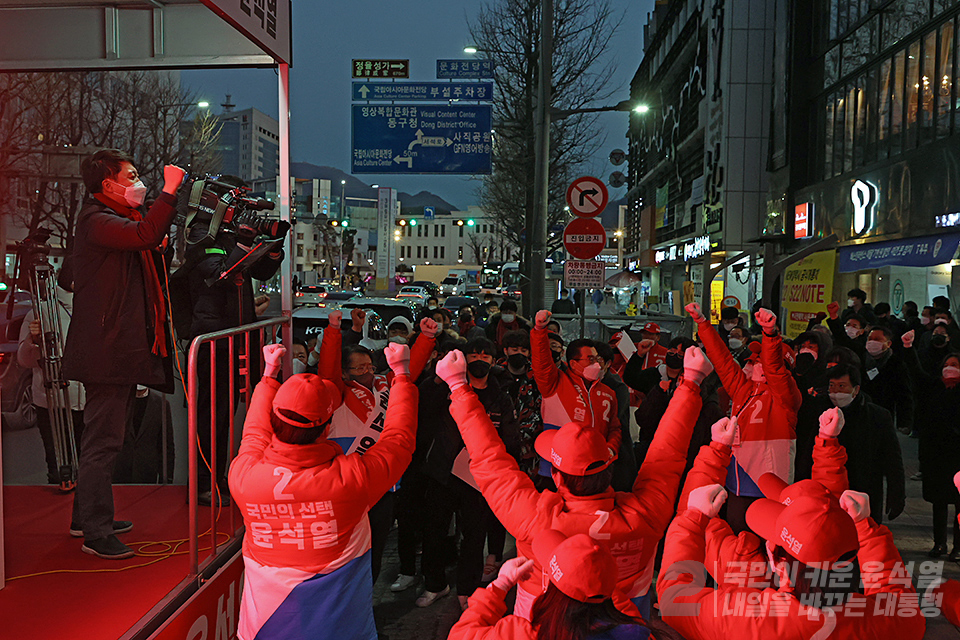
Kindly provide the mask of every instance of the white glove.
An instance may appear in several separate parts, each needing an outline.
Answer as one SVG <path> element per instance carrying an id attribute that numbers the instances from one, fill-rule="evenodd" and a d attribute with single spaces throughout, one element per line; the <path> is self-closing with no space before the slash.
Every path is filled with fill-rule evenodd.
<path id="1" fill-rule="evenodd" d="M 837 438 L 845 423 L 843 412 L 838 407 L 834 407 L 823 412 L 819 418 L 819 436 L 822 438 Z"/>
<path id="2" fill-rule="evenodd" d="M 772 330 L 776 327 L 777 316 L 771 311 L 764 308 L 760 308 L 755 315 L 757 322 L 766 333 Z"/>
<path id="3" fill-rule="evenodd" d="M 545 329 L 552 315 L 551 311 L 545 310 L 541 310 L 536 313 L 535 320 L 535 328 L 539 330 Z"/>
<path id="4" fill-rule="evenodd" d="M 699 304 L 694 302 L 689 304 L 685 306 L 685 309 L 691 317 L 695 322 L 700 323 L 706 321 L 702 313 L 702 309 Z"/>
<path id="5" fill-rule="evenodd" d="M 500 569 L 497 577 L 490 584 L 508 593 L 519 581 L 528 577 L 531 573 L 533 569 L 534 563 L 533 559 L 528 559 L 522 556 L 518 556 L 504 562 Z"/>
<path id="6" fill-rule="evenodd" d="M 720 484 L 712 484 L 694 489 L 689 493 L 687 508 L 693 510 L 700 512 L 710 518 L 716 517 L 725 501 L 727 497 L 727 492 Z"/>
<path id="7" fill-rule="evenodd" d="M 730 418 L 724 417 L 719 420 L 711 426 L 712 441 L 723 445 L 732 446 L 734 441 L 737 427 L 737 418 L 734 416 Z"/>
<path id="8" fill-rule="evenodd" d="M 405 344 L 389 343 L 384 350 L 385 357 L 389 366 L 396 376 L 410 374 L 409 364 L 410 358 L 409 347 Z"/>
<path id="9" fill-rule="evenodd" d="M 174 165 L 166 165 L 163 170 L 164 180 L 164 185 L 162 191 L 169 194 L 174 194 L 180 186 L 186 173 L 183 169 Z"/>
<path id="10" fill-rule="evenodd" d="M 439 325 L 431 318 L 425 318 L 427 317 L 421 319 L 419 324 L 422 335 L 423 335 L 429 339 L 437 336 L 439 332 Z"/>
<path id="11" fill-rule="evenodd" d="M 847 490 L 842 493 L 840 500 L 840 505 L 850 516 L 856 523 L 870 516 L 870 500 L 868 495 L 864 493 Z"/>
<path id="12" fill-rule="evenodd" d="M 451 391 L 453 391 L 462 386 L 466 386 L 468 382 L 467 373 L 467 365 L 464 354 L 458 350 L 452 350 L 442 359 L 436 364 L 436 374 L 447 383 Z"/>
<path id="13" fill-rule="evenodd" d="M 263 346 L 262 350 L 264 358 L 264 377 L 275 377 L 281 369 L 283 358 L 287 351 L 282 344 L 277 343 Z"/>
<path id="14" fill-rule="evenodd" d="M 342 321 L 342 312 L 338 310 L 330 313 L 328 317 L 329 328 L 330 327 L 338 331 L 341 327 Z"/>
<path id="15" fill-rule="evenodd" d="M 713 365 L 700 348 L 695 346 L 691 346 L 684 352 L 684 378 L 693 382 L 698 385 L 714 370 Z"/>
<path id="16" fill-rule="evenodd" d="M 915 330 L 910 330 L 901 336 L 902 343 L 904 348 L 911 348 L 915 339 Z"/>

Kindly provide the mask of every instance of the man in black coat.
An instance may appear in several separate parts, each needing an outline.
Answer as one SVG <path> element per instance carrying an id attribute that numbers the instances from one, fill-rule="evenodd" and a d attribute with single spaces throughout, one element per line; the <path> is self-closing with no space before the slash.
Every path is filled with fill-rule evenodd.
<path id="1" fill-rule="evenodd" d="M 116 149 L 103 149 L 83 161 L 82 173 L 88 196 L 78 216 L 72 251 L 74 274 L 74 311 L 64 350 L 63 377 L 84 383 L 87 394 L 77 482 L 70 534 L 84 539 L 83 552 L 114 560 L 133 556 L 133 552 L 114 535 L 131 530 L 131 522 L 114 521 L 114 506 L 111 482 L 116 458 L 122 448 L 128 415 L 137 384 L 172 391 L 171 345 L 167 330 L 167 306 L 162 287 L 164 265 L 159 250 L 175 214 L 175 195 L 185 171 L 171 165 L 165 166 L 163 191 L 145 216 L 140 210 L 146 191 L 130 156 Z"/>

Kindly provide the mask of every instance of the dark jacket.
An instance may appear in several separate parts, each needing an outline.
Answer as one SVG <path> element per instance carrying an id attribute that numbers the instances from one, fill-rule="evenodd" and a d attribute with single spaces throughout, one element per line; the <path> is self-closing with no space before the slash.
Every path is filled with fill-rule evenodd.
<path id="1" fill-rule="evenodd" d="M 861 391 L 850 405 L 842 409 L 845 424 L 837 440 L 845 447 L 848 457 L 846 465 L 850 490 L 868 493 L 870 498 L 871 516 L 879 524 L 888 510 L 894 518 L 903 510 L 905 498 L 905 482 L 901 450 L 891 414 L 885 409 L 872 401 Z M 795 480 L 811 478 L 813 445 L 819 430 L 819 416 L 833 405 L 826 393 L 805 397 L 798 414 Z M 886 502 L 884 502 L 884 481 L 886 481 Z"/>
<path id="2" fill-rule="evenodd" d="M 501 318 L 501 313 L 490 316 L 488 325 L 484 329 L 487 338 L 496 344 L 498 348 L 500 347 L 498 339 L 498 328 Z M 511 330 L 518 330 L 531 331 L 531 324 L 524 318 L 517 314 L 516 319 L 517 327 Z"/>
<path id="3" fill-rule="evenodd" d="M 914 417 L 914 392 L 912 378 L 901 355 L 890 349 L 877 360 L 867 353 L 864 357 L 862 375 L 862 390 L 867 393 L 873 402 L 883 407 L 895 417 L 897 427 L 906 433 L 912 432 Z"/>
<path id="4" fill-rule="evenodd" d="M 840 320 L 845 323 L 847 319 L 855 314 L 861 316 L 868 324 L 873 325 L 877 324 L 877 319 L 873 311 L 872 305 L 868 303 L 864 303 L 859 311 L 855 311 L 852 307 L 847 307 L 843 309 L 840 315 Z"/>
<path id="5" fill-rule="evenodd" d="M 66 379 L 99 384 L 140 384 L 168 392 L 173 392 L 171 360 L 152 353 L 154 329 L 148 303 L 140 251 L 158 248 L 167 232 L 175 214 L 175 197 L 162 193 L 140 222 L 125 218 L 92 197 L 86 200 L 78 216 L 71 255 L 74 271 L 74 310 L 64 349 L 63 374 Z M 158 274 L 163 275 L 165 268 L 160 252 L 153 252 Z"/>
<path id="6" fill-rule="evenodd" d="M 578 313 L 577 307 L 573 300 L 566 298 L 560 298 L 553 302 L 551 308 L 551 313 L 560 314 L 574 314 Z"/>
<path id="7" fill-rule="evenodd" d="M 638 469 L 635 457 L 633 440 L 630 431 L 630 389 L 616 373 L 610 371 L 600 380 L 615 393 L 617 401 L 617 411 L 622 437 L 618 456 L 613 465 L 613 474 L 612 485 L 615 491 L 631 491 L 637 475 Z"/>
<path id="8" fill-rule="evenodd" d="M 422 473 L 446 486 L 449 479 L 455 460 L 465 446 L 457 425 L 450 413 L 450 392 L 447 384 L 438 378 L 431 378 L 419 385 L 420 394 L 417 448 L 414 460 L 422 460 Z M 518 425 L 509 395 L 502 390 L 495 377 L 488 375 L 488 387 L 474 390 L 512 457 L 518 459 L 520 455 Z"/>
<path id="9" fill-rule="evenodd" d="M 922 473 L 923 499 L 929 502 L 959 502 L 960 498 L 952 480 L 954 474 L 960 470 L 960 384 L 948 389 L 940 376 L 933 376 L 922 370 L 914 348 L 904 349 L 906 363 L 916 381 L 917 405 L 917 418 L 919 427 L 919 456 Z"/>

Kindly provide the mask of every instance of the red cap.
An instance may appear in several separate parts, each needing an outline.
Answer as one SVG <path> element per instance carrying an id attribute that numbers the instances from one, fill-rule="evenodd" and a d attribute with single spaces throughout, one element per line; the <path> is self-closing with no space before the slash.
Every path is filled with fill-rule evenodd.
<path id="1" fill-rule="evenodd" d="M 837 561 L 840 557 L 860 549 L 856 527 L 852 519 L 841 507 L 837 499 L 831 495 L 800 495 L 790 498 L 789 504 L 764 498 L 756 500 L 747 510 L 746 520 L 751 529 L 764 539 L 783 548 L 800 562 L 807 564 Z"/>
<path id="2" fill-rule="evenodd" d="M 334 383 L 313 374 L 296 374 L 283 383 L 278 390 L 273 401 L 273 413 L 286 423 L 296 427 L 311 428 L 327 423 L 342 400 L 339 391 Z M 280 410 L 292 411 L 306 418 L 309 422 L 301 422 L 284 415 Z"/>
<path id="3" fill-rule="evenodd" d="M 766 498 L 776 500 L 785 505 L 789 505 L 796 499 L 803 496 L 828 498 L 832 495 L 824 485 L 812 479 L 801 480 L 792 484 L 788 484 L 778 476 L 772 473 L 764 473 L 757 481 L 758 486 Z"/>
<path id="4" fill-rule="evenodd" d="M 568 538 L 558 530 L 546 529 L 537 534 L 533 541 L 533 548 L 536 558 L 553 583 L 564 594 L 580 602 L 603 602 L 611 597 L 616 587 L 617 577 L 617 567 L 616 562 L 609 550 L 599 542 L 584 534 L 576 534 Z"/>
<path id="5" fill-rule="evenodd" d="M 660 334 L 661 329 L 657 323 L 651 322 L 647 322 L 641 329 L 641 331 Z"/>
<path id="6" fill-rule="evenodd" d="M 544 430 L 535 440 L 535 449 L 542 458 L 564 473 L 576 476 L 592 475 L 605 469 L 616 457 L 610 451 L 605 439 L 595 429 L 574 423 L 568 423 L 560 429 Z"/>
<path id="7" fill-rule="evenodd" d="M 795 366 L 796 359 L 796 355 L 792 348 L 791 348 L 785 343 L 781 343 L 783 357 L 785 361 L 791 368 Z"/>

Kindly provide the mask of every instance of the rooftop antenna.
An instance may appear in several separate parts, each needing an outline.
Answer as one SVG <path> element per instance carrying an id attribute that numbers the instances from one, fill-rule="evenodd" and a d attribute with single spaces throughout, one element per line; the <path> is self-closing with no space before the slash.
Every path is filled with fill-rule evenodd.
<path id="1" fill-rule="evenodd" d="M 231 101 L 232 94 L 226 94 L 226 100 L 220 105 L 223 109 L 223 110 L 227 112 L 232 111 L 236 105 Z"/>

